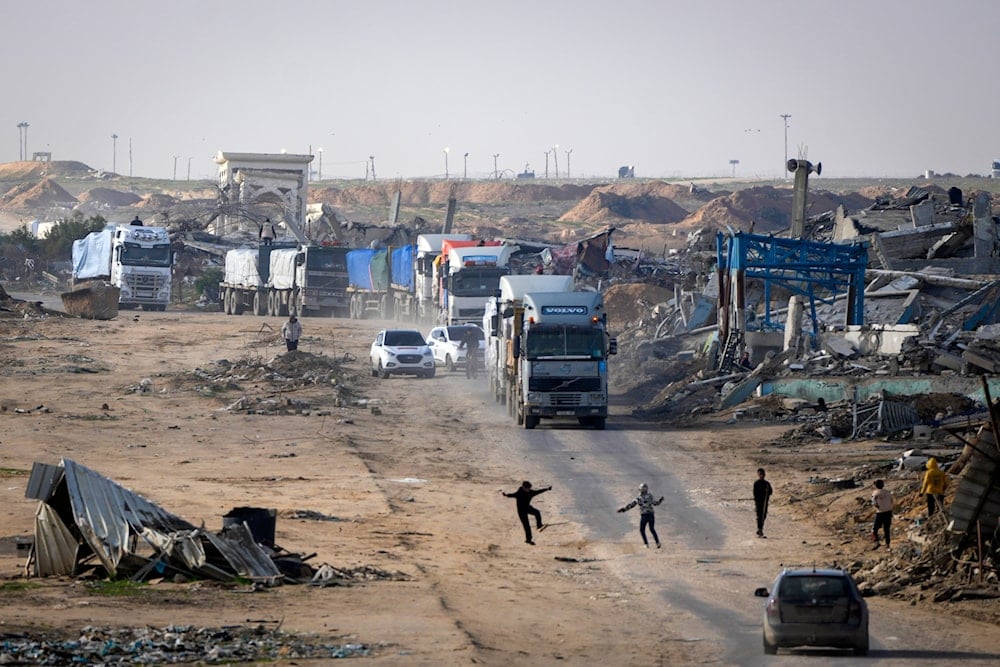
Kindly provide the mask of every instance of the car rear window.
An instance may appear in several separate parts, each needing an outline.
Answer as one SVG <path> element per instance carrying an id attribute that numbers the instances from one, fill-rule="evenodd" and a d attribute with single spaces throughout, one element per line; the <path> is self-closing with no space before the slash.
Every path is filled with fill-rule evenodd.
<path id="1" fill-rule="evenodd" d="M 387 331 L 385 337 L 385 345 L 390 346 L 422 346 L 426 344 L 421 334 L 416 331 Z"/>
<path id="2" fill-rule="evenodd" d="M 845 578 L 840 576 L 808 575 L 795 575 L 784 577 L 779 590 L 779 599 L 791 602 L 806 600 L 830 600 L 847 597 L 849 594 Z"/>

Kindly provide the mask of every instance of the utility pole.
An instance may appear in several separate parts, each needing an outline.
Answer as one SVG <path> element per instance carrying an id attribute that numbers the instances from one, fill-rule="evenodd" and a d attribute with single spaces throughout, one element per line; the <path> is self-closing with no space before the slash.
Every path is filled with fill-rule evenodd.
<path id="1" fill-rule="evenodd" d="M 24 152 L 24 129 L 26 124 L 23 122 L 19 122 L 17 126 L 19 134 L 19 140 L 18 144 L 19 150 L 19 161 L 23 161 L 25 159 Z"/>
<path id="2" fill-rule="evenodd" d="M 566 157 L 566 178 L 569 179 L 571 178 L 570 165 L 570 156 L 574 149 L 570 149 L 565 151 Z"/>
<path id="3" fill-rule="evenodd" d="M 372 182 L 376 181 L 375 162 L 375 155 L 370 155 L 369 157 L 371 165 L 371 170 Z"/>
<path id="4" fill-rule="evenodd" d="M 115 132 L 111 136 L 113 143 L 113 160 L 112 173 L 117 174 L 116 164 L 117 146 L 117 140 L 118 136 Z"/>
<path id="5" fill-rule="evenodd" d="M 558 144 L 552 148 L 554 164 L 555 173 L 555 177 L 558 181 L 559 177 L 558 158 Z"/>
<path id="6" fill-rule="evenodd" d="M 466 152 L 464 153 L 463 170 L 463 180 L 467 180 L 467 159 L 470 153 Z"/>
<path id="7" fill-rule="evenodd" d="M 133 157 L 132 144 L 132 140 L 133 139 L 129 138 L 129 173 L 130 179 L 133 175 Z"/>
<path id="8" fill-rule="evenodd" d="M 322 147 L 318 147 L 317 151 L 319 156 L 318 171 L 318 180 L 321 181 L 322 179 L 322 165 L 323 153 L 324 149 Z"/>
<path id="9" fill-rule="evenodd" d="M 445 180 L 448 180 L 449 178 L 448 157 L 449 149 L 447 147 L 443 149 L 444 154 L 445 172 Z"/>
<path id="10" fill-rule="evenodd" d="M 187 180 L 190 181 L 191 163 L 193 156 L 192 156 L 188 158 L 187 171 Z"/>
<path id="11" fill-rule="evenodd" d="M 177 179 L 177 161 L 179 157 L 180 156 L 174 155 L 173 158 L 174 163 L 173 170 L 173 180 L 176 181 Z"/>
<path id="12" fill-rule="evenodd" d="M 784 121 L 784 160 L 781 172 L 786 180 L 789 178 L 786 170 L 788 162 L 788 120 L 791 116 L 791 114 L 781 114 L 780 116 Z"/>
<path id="13" fill-rule="evenodd" d="M 545 159 L 545 178 L 548 179 L 549 177 L 549 154 L 552 152 L 551 149 L 544 151 Z"/>
<path id="14" fill-rule="evenodd" d="M 500 154 L 496 153 L 497 154 L 493 154 L 494 164 L 494 179 L 497 180 L 498 178 L 498 172 L 497 161 Z"/>

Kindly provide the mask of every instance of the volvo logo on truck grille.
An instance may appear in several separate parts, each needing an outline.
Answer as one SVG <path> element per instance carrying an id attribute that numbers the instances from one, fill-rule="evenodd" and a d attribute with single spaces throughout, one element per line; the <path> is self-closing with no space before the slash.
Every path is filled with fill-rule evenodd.
<path id="1" fill-rule="evenodd" d="M 544 315 L 586 315 L 588 312 L 588 307 L 583 305 L 577 306 L 545 305 L 541 307 L 541 313 Z"/>

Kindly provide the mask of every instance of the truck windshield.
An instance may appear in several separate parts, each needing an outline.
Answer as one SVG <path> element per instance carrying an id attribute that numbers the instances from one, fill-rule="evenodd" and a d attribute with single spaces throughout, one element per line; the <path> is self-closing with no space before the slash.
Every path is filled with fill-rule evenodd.
<path id="1" fill-rule="evenodd" d="M 349 249 L 336 247 L 323 247 L 319 248 L 311 247 L 306 250 L 306 266 L 309 271 L 322 271 L 343 272 L 347 272 L 347 265 L 346 256 Z"/>
<path id="2" fill-rule="evenodd" d="M 454 274 L 450 278 L 450 291 L 454 296 L 465 297 L 488 297 L 494 295 L 499 286 L 499 276 L 507 274 L 507 269 L 495 267 L 486 268 L 466 267 L 459 272 Z"/>
<path id="3" fill-rule="evenodd" d="M 529 359 L 552 357 L 581 357 L 593 359 L 604 359 L 604 333 L 601 329 L 589 326 L 548 326 L 542 325 L 532 327 L 525 336 L 526 354 Z"/>
<path id="4" fill-rule="evenodd" d="M 125 242 L 121 253 L 120 260 L 123 265 L 140 266 L 150 266 L 167 267 L 171 266 L 171 256 L 169 244 L 160 244 L 148 247 L 144 247 L 138 244 Z"/>

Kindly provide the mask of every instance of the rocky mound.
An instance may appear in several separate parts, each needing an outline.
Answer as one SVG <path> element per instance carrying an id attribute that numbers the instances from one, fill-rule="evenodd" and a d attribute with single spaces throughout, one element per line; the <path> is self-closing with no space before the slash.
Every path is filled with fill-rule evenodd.
<path id="1" fill-rule="evenodd" d="M 621 283 L 610 286 L 605 292 L 604 301 L 609 321 L 615 329 L 619 330 L 627 324 L 635 321 L 649 314 L 653 307 L 660 303 L 666 302 L 674 297 L 673 291 L 668 288 L 646 283 Z"/>
<path id="2" fill-rule="evenodd" d="M 559 219 L 562 222 L 611 222 L 625 220 L 637 220 L 651 223 L 664 224 L 676 223 L 687 217 L 688 212 L 673 201 L 670 197 L 687 191 L 687 188 L 660 182 L 616 184 L 594 188 L 588 196 Z"/>
<path id="3" fill-rule="evenodd" d="M 689 216 L 679 224 L 680 228 L 687 231 L 700 228 L 723 230 L 727 228 L 748 232 L 752 224 L 755 232 L 762 233 L 777 232 L 788 228 L 791 221 L 793 190 L 789 188 L 777 188 L 770 186 L 759 186 L 739 191 L 713 200 Z M 833 211 L 841 204 L 849 211 L 867 208 L 874 201 L 856 192 L 842 195 L 821 191 L 810 191 L 807 197 L 807 216 Z"/>
<path id="4" fill-rule="evenodd" d="M 177 199 L 169 195 L 164 194 L 152 193 L 144 196 L 139 202 L 134 205 L 136 208 L 151 209 L 164 209 L 172 207 L 177 203 Z"/>
<path id="5" fill-rule="evenodd" d="M 39 182 L 27 182 L 17 185 L 0 197 L 0 206 L 10 209 L 21 209 L 44 208 L 55 206 L 71 206 L 77 204 L 77 200 L 57 183 L 54 179 L 47 178 Z"/>
<path id="6" fill-rule="evenodd" d="M 132 193 L 122 192 L 107 188 L 98 187 L 83 193 L 76 199 L 82 203 L 91 203 L 104 206 L 117 207 L 125 207 L 134 205 L 141 201 L 141 197 Z"/>
<path id="7" fill-rule="evenodd" d="M 39 179 L 54 176 L 85 176 L 95 171 L 82 162 L 72 161 L 53 161 L 49 162 L 29 161 L 19 161 L 0 164 L 0 181 L 8 181 L 30 179 Z"/>
<path id="8" fill-rule="evenodd" d="M 401 201 L 403 205 L 415 206 L 447 203 L 448 198 L 453 195 L 461 202 L 485 204 L 514 202 L 518 203 L 544 201 L 571 201 L 583 198 L 590 192 L 593 186 L 563 184 L 558 186 L 508 181 L 481 182 L 429 181 L 388 182 L 345 188 L 328 187 L 322 188 L 311 188 L 309 192 L 309 203 L 325 203 L 335 207 L 374 206 L 387 206 L 398 189 L 401 193 Z"/>

